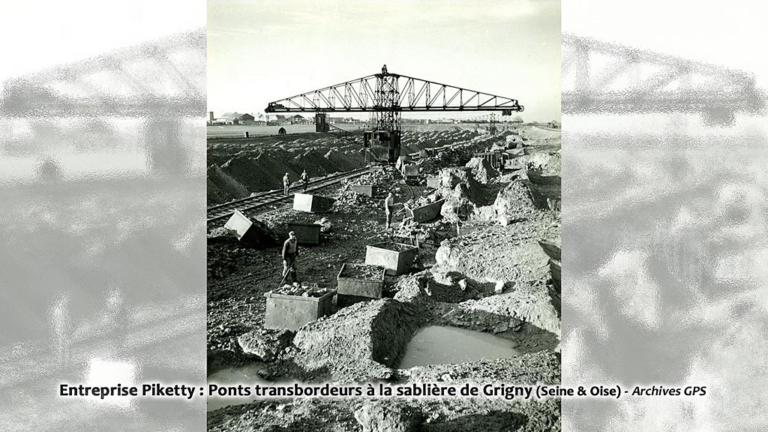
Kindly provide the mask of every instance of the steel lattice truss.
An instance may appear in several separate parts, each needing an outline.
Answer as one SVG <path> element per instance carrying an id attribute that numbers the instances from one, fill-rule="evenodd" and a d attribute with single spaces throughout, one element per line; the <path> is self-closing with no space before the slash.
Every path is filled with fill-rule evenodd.
<path id="1" fill-rule="evenodd" d="M 513 111 L 522 112 L 524 108 L 514 99 L 387 72 L 386 65 L 380 74 L 376 74 L 300 94 L 270 103 L 265 111 L 270 112 L 414 112 L 445 111 Z"/>
<path id="2" fill-rule="evenodd" d="M 562 76 L 563 80 L 562 109 L 563 113 L 634 113 L 663 112 L 694 112 L 706 115 L 732 117 L 735 112 L 757 113 L 764 108 L 765 95 L 756 88 L 755 79 L 752 75 L 719 66 L 686 60 L 675 57 L 565 34 L 562 39 Z"/>
<path id="3" fill-rule="evenodd" d="M 0 112 L 3 116 L 31 118 L 42 117 L 203 117 L 206 107 L 205 79 L 206 61 L 205 55 L 206 37 L 204 30 L 182 34 L 163 40 L 133 47 L 69 65 L 63 66 L 9 81 L 4 86 L 0 100 Z"/>

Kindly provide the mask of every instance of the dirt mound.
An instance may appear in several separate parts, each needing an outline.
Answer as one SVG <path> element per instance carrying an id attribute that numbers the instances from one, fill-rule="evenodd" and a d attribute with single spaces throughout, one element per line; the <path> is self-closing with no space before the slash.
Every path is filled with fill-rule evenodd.
<path id="1" fill-rule="evenodd" d="M 371 400 L 365 402 L 361 408 L 355 412 L 355 417 L 362 427 L 363 432 L 418 432 L 423 419 L 422 413 L 418 410 L 411 407 L 404 403 L 397 401 L 387 401 Z"/>
<path id="2" fill-rule="evenodd" d="M 288 166 L 280 162 L 276 159 L 264 153 L 253 159 L 242 156 L 231 159 L 221 166 L 223 171 L 243 185 L 250 191 L 262 191 L 282 188 L 282 177 L 287 171 L 294 181 L 298 178 L 298 174 Z"/>
<path id="3" fill-rule="evenodd" d="M 463 274 L 470 278 L 480 282 L 543 281 L 549 280 L 548 258 L 532 235 L 537 233 L 542 236 L 551 224 L 535 220 L 517 223 L 514 227 L 488 226 L 487 229 L 456 238 L 444 240 L 436 254 L 437 266 L 446 271 L 455 271 Z"/>
<path id="4" fill-rule="evenodd" d="M 321 154 L 315 150 L 308 150 L 290 159 L 288 165 L 292 167 L 296 173 L 300 173 L 305 169 L 311 176 L 315 177 L 340 171 L 341 170 L 332 163 Z"/>
<path id="5" fill-rule="evenodd" d="M 552 304 L 546 284 L 550 277 L 548 265 L 549 258 L 535 239 L 534 234 L 555 235 L 558 229 L 549 222 L 534 220 L 516 223 L 514 227 L 493 226 L 484 231 L 478 231 L 465 236 L 443 241 L 436 254 L 436 265 L 431 272 L 459 273 L 476 285 L 504 283 L 505 287 L 503 294 L 485 296 L 484 298 L 463 303 L 462 307 L 491 316 L 515 318 L 557 335 L 559 338 L 560 324 L 556 309 Z M 487 293 L 488 287 L 481 290 Z"/>
<path id="6" fill-rule="evenodd" d="M 442 190 L 446 189 L 453 190 L 458 184 L 468 184 L 471 189 L 476 189 L 478 185 L 467 168 L 454 167 L 452 168 L 447 168 L 441 169 L 438 175 L 440 179 L 440 186 Z M 447 196 L 450 193 L 446 193 Z"/>
<path id="7" fill-rule="evenodd" d="M 342 382 L 383 379 L 389 378 L 392 374 L 391 368 L 395 366 L 414 332 L 419 326 L 419 320 L 413 306 L 390 299 L 384 299 L 357 304 L 343 309 L 333 316 L 308 324 L 298 331 L 293 343 L 298 350 L 295 359 L 297 364 L 313 375 L 323 375 Z"/>
<path id="8" fill-rule="evenodd" d="M 339 171 L 349 171 L 360 167 L 364 161 L 364 157 L 357 153 L 342 152 L 335 149 L 331 149 L 326 153 L 323 156 L 327 161 Z"/>
<path id="9" fill-rule="evenodd" d="M 237 341 L 239 345 L 244 353 L 257 356 L 263 361 L 268 362 L 276 360 L 290 345 L 293 337 L 293 333 L 287 330 L 272 330 L 261 329 L 248 332 L 238 336 Z"/>
<path id="10" fill-rule="evenodd" d="M 547 350 L 534 353 L 521 355 L 516 357 L 459 364 L 441 364 L 415 367 L 401 372 L 412 382 L 434 382 L 447 375 L 451 380 L 451 384 L 459 384 L 465 382 L 483 382 L 487 380 L 497 382 L 508 382 L 523 385 L 534 385 L 538 383 L 560 383 L 560 361 L 556 353 Z"/>
<path id="11" fill-rule="evenodd" d="M 471 170 L 473 178 L 481 184 L 487 184 L 498 175 L 498 173 L 487 160 L 481 157 L 474 157 L 465 166 Z"/>
<path id="12" fill-rule="evenodd" d="M 526 168 L 537 172 L 543 175 L 560 175 L 561 171 L 561 156 L 560 152 L 544 153 L 541 152 L 532 154 L 526 158 Z"/>
<path id="13" fill-rule="evenodd" d="M 557 311 L 553 305 L 548 291 L 543 284 L 517 283 L 510 292 L 465 303 L 464 306 L 476 312 L 478 311 L 493 315 L 513 318 L 533 325 L 539 328 L 560 336 L 560 321 Z"/>
<path id="14" fill-rule="evenodd" d="M 216 165 L 213 165 L 208 168 L 207 173 L 208 185 L 213 184 L 219 192 L 219 194 L 228 198 L 227 201 L 232 199 L 246 197 L 251 193 L 248 188 L 226 172 L 220 167 Z M 209 201 L 211 201 L 213 197 L 209 196 Z"/>
<path id="15" fill-rule="evenodd" d="M 476 208 L 482 204 L 483 199 L 483 195 L 481 191 L 481 186 L 470 173 L 469 168 L 448 168 L 441 170 L 439 174 L 440 184 L 439 194 L 445 198 L 445 202 L 442 207 L 441 214 L 448 221 L 453 222 L 460 220 L 465 220 L 475 212 Z"/>
<path id="16" fill-rule="evenodd" d="M 467 300 L 479 298 L 483 295 L 472 285 L 465 284 L 442 283 L 436 280 L 430 272 L 423 272 L 418 274 L 399 280 L 394 288 L 397 292 L 394 298 L 399 301 L 406 302 L 424 302 L 428 300 L 445 303 L 459 303 Z"/>
<path id="17" fill-rule="evenodd" d="M 522 181 L 513 181 L 508 185 L 498 194 L 493 206 L 497 220 L 502 225 L 508 225 L 531 217 L 534 212 L 536 211 L 529 190 Z"/>
<path id="18" fill-rule="evenodd" d="M 455 222 L 459 220 L 465 220 L 475 213 L 478 206 L 476 197 L 477 193 L 466 183 L 460 183 L 455 187 L 451 193 L 446 196 L 445 201 L 441 209 L 441 214 L 448 222 Z"/>
<path id="19" fill-rule="evenodd" d="M 217 227 L 210 231 L 207 236 L 208 242 L 215 241 L 232 242 L 237 241 L 237 231 L 233 230 L 223 227 Z"/>
<path id="20" fill-rule="evenodd" d="M 236 198 L 224 190 L 220 188 L 209 178 L 207 180 L 207 203 L 209 206 L 214 205 L 225 202 L 230 201 Z"/>

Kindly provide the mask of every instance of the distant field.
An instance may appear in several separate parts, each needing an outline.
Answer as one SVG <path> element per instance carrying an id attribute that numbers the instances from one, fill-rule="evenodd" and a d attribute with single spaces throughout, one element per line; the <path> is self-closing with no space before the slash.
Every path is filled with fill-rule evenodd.
<path id="1" fill-rule="evenodd" d="M 244 136 L 244 132 L 249 132 L 251 136 L 256 136 L 277 135 L 280 128 L 284 127 L 287 133 L 306 133 L 315 131 L 315 125 L 295 125 L 273 126 L 262 126 L 252 125 L 248 126 L 240 125 L 228 125 L 224 126 L 207 126 L 207 137 L 240 137 Z"/>
<path id="2" fill-rule="evenodd" d="M 207 126 L 207 137 L 243 137 L 246 131 L 250 133 L 250 136 L 262 136 L 277 135 L 280 127 L 285 127 L 287 134 L 306 133 L 310 133 L 315 132 L 315 125 L 296 125 L 274 126 L 261 126 L 227 125 L 225 126 Z M 446 131 L 474 129 L 478 128 L 483 129 L 488 128 L 488 123 L 474 124 L 464 123 L 466 124 L 407 124 L 403 125 L 403 131 L 417 131 L 421 132 L 434 131 Z M 340 127 L 351 132 L 359 131 L 360 125 L 341 124 Z M 505 123 L 500 123 L 496 125 L 499 130 L 516 127 L 517 126 Z"/>

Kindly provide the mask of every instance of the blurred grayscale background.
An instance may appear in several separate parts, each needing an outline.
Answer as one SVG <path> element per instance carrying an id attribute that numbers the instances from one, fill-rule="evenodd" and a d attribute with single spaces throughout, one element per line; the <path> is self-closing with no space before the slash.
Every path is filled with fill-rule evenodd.
<path id="1" fill-rule="evenodd" d="M 706 398 L 624 398 L 620 401 L 566 400 L 562 404 L 563 431 L 768 431 L 768 387 L 766 330 L 768 326 L 768 190 L 768 124 L 765 109 L 768 67 L 762 44 L 768 37 L 764 20 L 768 6 L 762 2 L 742 1 L 618 2 L 593 0 L 563 3 L 562 87 L 563 131 L 563 313 L 563 384 L 618 383 L 630 390 L 636 385 L 707 385 Z"/>
<path id="2" fill-rule="evenodd" d="M 184 431 L 205 429 L 205 402 L 134 400 L 113 403 L 90 399 L 64 399 L 56 396 L 59 382 L 110 385 L 120 382 L 202 383 L 205 379 L 205 141 L 206 71 L 205 2 L 174 1 L 103 2 L 79 1 L 4 2 L 0 16 L 0 36 L 4 42 L 0 69 L 0 325 L 0 431 L 57 430 L 145 430 Z"/>

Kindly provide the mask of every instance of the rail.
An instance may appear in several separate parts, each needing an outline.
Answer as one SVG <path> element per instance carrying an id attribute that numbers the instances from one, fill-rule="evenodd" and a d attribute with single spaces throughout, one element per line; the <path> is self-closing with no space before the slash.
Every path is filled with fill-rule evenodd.
<path id="1" fill-rule="evenodd" d="M 286 196 L 282 190 L 270 190 L 272 191 L 261 192 L 251 196 L 226 203 L 213 206 L 207 209 L 207 222 L 209 223 L 229 217 L 236 210 L 243 212 L 257 209 L 269 205 L 291 199 L 290 195 Z M 370 172 L 370 168 L 366 167 L 355 170 L 335 174 L 314 180 L 311 180 L 307 188 L 307 192 L 314 191 L 337 184 L 344 180 L 361 176 Z M 301 185 L 293 185 L 289 188 L 289 192 L 301 187 Z"/>

